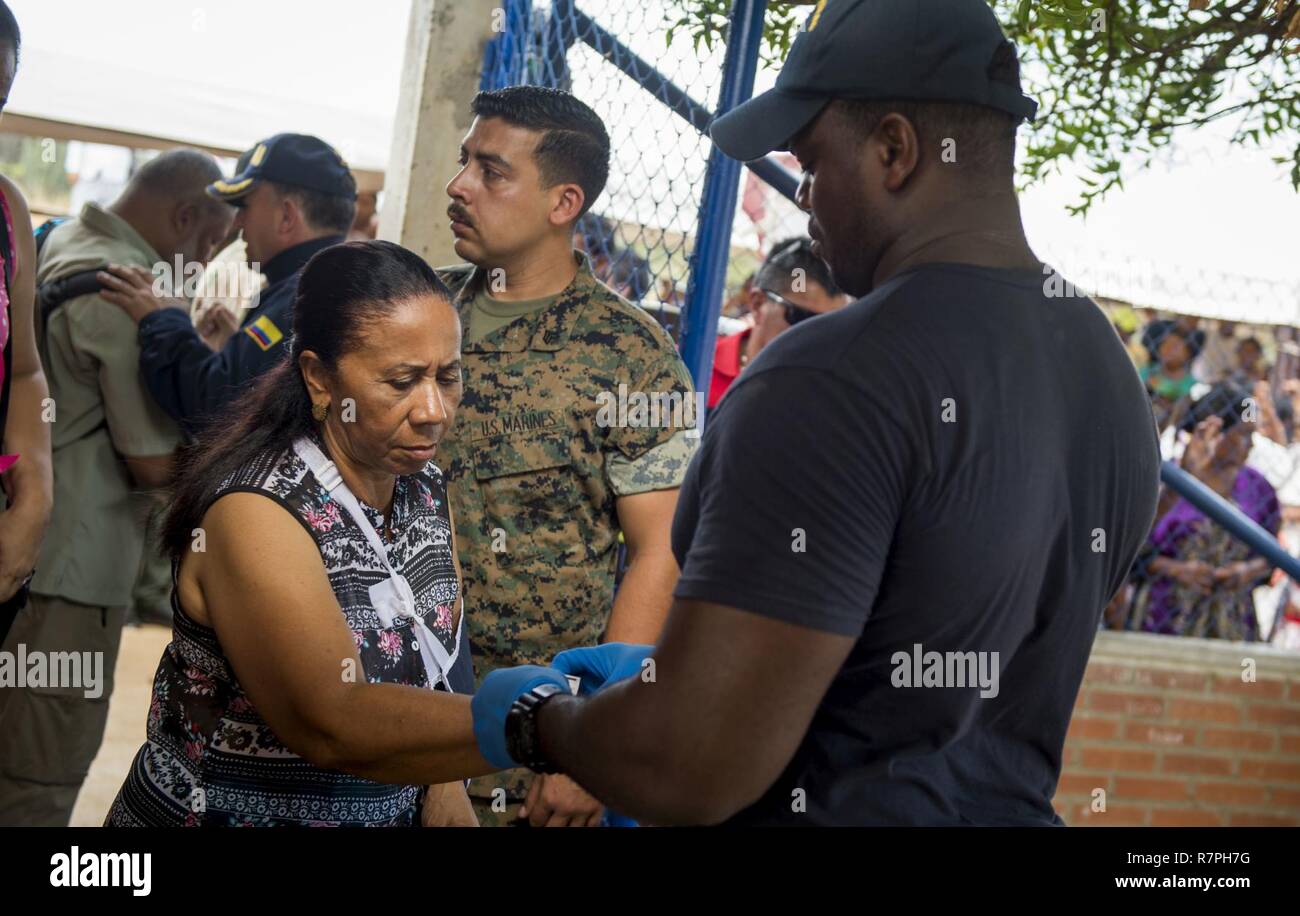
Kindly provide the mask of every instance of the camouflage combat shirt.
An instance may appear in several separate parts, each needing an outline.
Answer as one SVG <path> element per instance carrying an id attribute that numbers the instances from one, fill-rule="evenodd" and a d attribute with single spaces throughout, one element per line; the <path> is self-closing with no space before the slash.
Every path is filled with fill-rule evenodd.
<path id="1" fill-rule="evenodd" d="M 660 410 L 657 424 L 630 419 L 625 426 L 613 405 L 624 385 L 625 403 L 637 392 L 693 399 L 693 384 L 669 336 L 653 318 L 596 280 L 584 256 L 575 252 L 580 267 L 574 281 L 552 302 L 462 347 L 464 394 L 451 433 L 439 443 L 438 457 L 447 474 L 463 573 L 466 616 L 478 683 L 495 668 L 548 663 L 559 650 L 598 644 L 612 611 L 619 532 L 614 500 L 619 496 L 679 487 L 696 443 L 681 427 L 686 414 Z M 464 327 L 475 295 L 487 281 L 485 272 L 469 265 L 437 271 L 455 294 Z M 473 781 L 470 794 L 490 799 L 493 788 L 504 787 L 512 800 L 525 797 L 529 771 L 514 770 Z"/>

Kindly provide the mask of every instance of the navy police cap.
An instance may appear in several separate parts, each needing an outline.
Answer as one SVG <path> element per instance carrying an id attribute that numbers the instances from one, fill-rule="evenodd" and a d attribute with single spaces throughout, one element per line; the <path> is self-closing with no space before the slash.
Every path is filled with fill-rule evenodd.
<path id="1" fill-rule="evenodd" d="M 233 178 L 217 180 L 207 187 L 207 194 L 233 203 L 251 192 L 258 181 L 268 180 L 280 184 L 309 189 L 330 195 L 355 199 L 356 193 L 355 182 L 346 163 L 334 149 L 318 138 L 309 135 L 282 133 L 262 141 L 241 155 Z"/>

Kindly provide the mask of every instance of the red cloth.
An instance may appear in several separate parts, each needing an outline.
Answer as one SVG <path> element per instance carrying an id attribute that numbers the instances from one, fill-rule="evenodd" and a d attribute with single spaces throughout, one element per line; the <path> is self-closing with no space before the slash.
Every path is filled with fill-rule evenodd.
<path id="1" fill-rule="evenodd" d="M 718 338 L 715 345 L 712 374 L 707 405 L 710 409 L 716 406 L 740 372 L 741 366 L 741 356 L 751 329 L 747 329 L 736 334 Z"/>

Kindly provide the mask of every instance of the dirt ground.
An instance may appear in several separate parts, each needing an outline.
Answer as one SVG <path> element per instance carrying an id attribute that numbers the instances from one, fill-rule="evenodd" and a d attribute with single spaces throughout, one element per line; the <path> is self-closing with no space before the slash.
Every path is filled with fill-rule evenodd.
<path id="1" fill-rule="evenodd" d="M 71 826 L 100 826 L 123 781 L 132 760 L 145 738 L 145 726 L 153 677 L 163 650 L 172 636 L 170 629 L 153 625 L 129 626 L 124 629 L 115 676 L 115 683 L 104 740 L 84 783 L 71 818 Z"/>

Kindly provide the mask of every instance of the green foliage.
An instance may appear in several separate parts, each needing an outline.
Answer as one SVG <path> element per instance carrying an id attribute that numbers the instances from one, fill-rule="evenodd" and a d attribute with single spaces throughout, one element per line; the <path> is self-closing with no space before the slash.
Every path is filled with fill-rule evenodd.
<path id="1" fill-rule="evenodd" d="M 1072 161 L 1084 167 L 1083 188 L 1071 211 L 1079 214 L 1112 188 L 1122 187 L 1123 176 L 1143 169 L 1177 136 L 1224 117 L 1232 127 L 1232 142 L 1262 145 L 1281 140 L 1295 149 L 1274 161 L 1289 166 L 1293 187 L 1300 187 L 1300 0 L 990 0 L 1006 34 L 1018 45 L 1025 91 L 1040 102 L 1039 116 L 1026 129 L 1027 151 L 1021 163 L 1023 183 L 1032 184 Z M 677 10 L 669 15 L 670 36 L 684 31 L 708 47 L 725 38 L 730 0 L 673 0 Z M 810 4 L 773 2 L 765 19 L 764 65 L 777 67 L 811 9 Z"/>
<path id="2" fill-rule="evenodd" d="M 0 173 L 8 177 L 22 189 L 33 209 L 64 209 L 68 203 L 70 186 L 65 169 L 68 143 L 0 132 Z"/>

